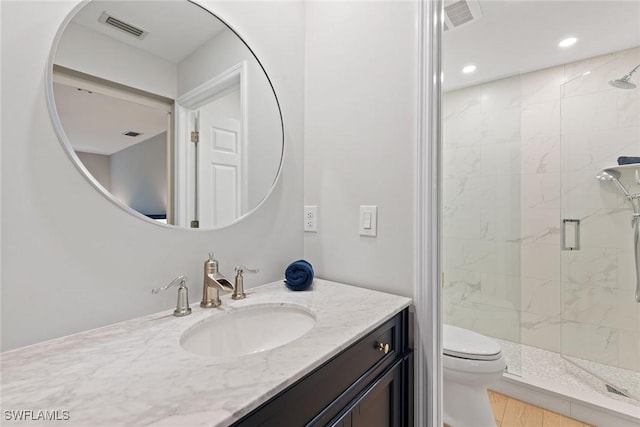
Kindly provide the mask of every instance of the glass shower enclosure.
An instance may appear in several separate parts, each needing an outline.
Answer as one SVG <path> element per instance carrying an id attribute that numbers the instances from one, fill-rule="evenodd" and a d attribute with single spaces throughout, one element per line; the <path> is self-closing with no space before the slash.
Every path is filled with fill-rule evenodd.
<path id="1" fill-rule="evenodd" d="M 527 377 L 527 369 L 539 369 L 543 353 L 555 371 L 569 374 L 607 396 L 640 403 L 640 303 L 635 302 L 636 273 L 631 205 L 615 181 L 595 178 L 606 168 L 620 172 L 620 181 L 632 195 L 640 193 L 640 164 L 618 167 L 618 156 L 640 156 L 640 88 L 616 88 L 608 82 L 621 79 L 640 63 L 640 46 L 449 91 L 443 94 L 443 294 L 444 322 L 479 332 L 499 340 L 508 360 L 508 373 Z M 630 80 L 640 86 L 640 73 Z"/>

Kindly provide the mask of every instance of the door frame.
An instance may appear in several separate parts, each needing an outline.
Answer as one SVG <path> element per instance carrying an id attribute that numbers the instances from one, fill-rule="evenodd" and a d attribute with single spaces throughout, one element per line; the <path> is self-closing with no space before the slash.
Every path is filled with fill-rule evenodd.
<path id="1" fill-rule="evenodd" d="M 415 328 L 415 426 L 441 427 L 443 407 L 442 330 L 442 299 L 441 282 L 442 278 L 441 211 L 441 138 L 441 86 L 442 66 L 443 0 L 420 0 L 418 4 L 418 81 L 417 126 L 415 176 L 415 201 L 414 280 Z"/>
<path id="2" fill-rule="evenodd" d="M 243 187 L 246 185 L 247 163 L 248 93 L 248 78 L 246 61 L 241 61 L 228 69 L 177 98 L 175 108 L 175 204 L 175 213 L 176 225 L 188 227 L 192 219 L 197 219 L 195 186 L 196 186 L 195 174 L 190 172 L 196 170 L 196 146 L 189 141 L 192 129 L 190 113 L 204 105 L 227 94 L 231 88 L 238 84 L 240 88 L 240 111 L 241 129 L 240 142 L 243 154 L 242 161 Z M 246 188 L 242 188 L 242 210 L 246 210 L 247 200 L 247 193 Z"/>

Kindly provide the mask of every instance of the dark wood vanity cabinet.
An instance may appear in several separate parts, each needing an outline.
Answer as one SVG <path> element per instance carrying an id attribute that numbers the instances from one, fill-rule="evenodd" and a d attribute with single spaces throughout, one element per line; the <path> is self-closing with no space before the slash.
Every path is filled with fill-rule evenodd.
<path id="1" fill-rule="evenodd" d="M 338 427 L 375 427 L 404 426 L 408 425 L 405 421 L 403 424 L 402 401 L 402 362 L 398 362 L 396 365 L 379 379 L 373 386 L 368 388 L 362 397 L 355 402 L 357 404 L 349 406 L 349 410 L 335 422 L 329 424 Z"/>
<path id="2" fill-rule="evenodd" d="M 239 427 L 292 427 L 315 426 L 357 427 L 407 427 L 413 424 L 412 413 L 413 404 L 412 357 L 409 342 L 409 313 L 407 308 L 366 336 L 232 425 Z"/>

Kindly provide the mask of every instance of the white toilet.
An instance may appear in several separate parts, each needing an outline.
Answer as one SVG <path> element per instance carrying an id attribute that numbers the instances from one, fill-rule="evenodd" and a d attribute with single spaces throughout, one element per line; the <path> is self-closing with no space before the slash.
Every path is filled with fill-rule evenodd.
<path id="1" fill-rule="evenodd" d="M 444 422 L 451 427 L 495 427 L 496 425 L 487 392 L 487 387 L 500 379 L 506 367 L 506 363 L 499 344 L 488 337 L 472 331 L 449 325 L 443 325 L 443 362 Z"/>

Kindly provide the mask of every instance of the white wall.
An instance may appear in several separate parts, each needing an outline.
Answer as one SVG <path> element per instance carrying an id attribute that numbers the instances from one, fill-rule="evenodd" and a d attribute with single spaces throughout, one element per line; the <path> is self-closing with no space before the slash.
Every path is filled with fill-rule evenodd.
<path id="1" fill-rule="evenodd" d="M 111 185 L 110 192 L 126 205 L 145 215 L 167 214 L 167 204 L 168 184 L 167 167 L 163 167 L 167 162 L 167 132 L 163 132 L 155 136 L 119 151 L 111 155 Z"/>
<path id="2" fill-rule="evenodd" d="M 305 204 L 318 206 L 318 233 L 305 233 L 305 256 L 314 266 L 318 276 L 409 296 L 413 294 L 414 190 L 413 184 L 417 97 L 417 53 L 416 36 L 417 2 L 404 1 L 342 2 L 312 2 L 307 5 L 306 24 Z M 359 205 L 378 205 L 378 238 L 363 237 L 358 234 Z M 297 218 L 295 224 L 302 224 L 302 218 Z"/>
<path id="3" fill-rule="evenodd" d="M 111 182 L 111 160 L 110 156 L 106 155 L 76 151 L 77 156 L 92 175 L 105 189 L 110 190 Z"/>
<path id="4" fill-rule="evenodd" d="M 152 296 L 150 288 L 165 284 L 179 274 L 188 274 L 192 303 L 197 304 L 201 296 L 202 266 L 208 251 L 214 250 L 224 274 L 232 276 L 234 264 L 260 267 L 260 274 L 245 278 L 247 287 L 281 278 L 287 264 L 303 254 L 303 242 L 300 224 L 303 201 L 303 142 L 304 8 L 297 2 L 204 2 L 232 24 L 254 49 L 269 71 L 282 102 L 287 153 L 282 176 L 273 194 L 258 211 L 235 225 L 216 231 L 179 230 L 145 222 L 119 209 L 95 190 L 70 162 L 56 137 L 47 109 L 44 78 L 50 48 L 58 27 L 77 2 L 33 1 L 3 1 L 1 19 L 2 161 L 2 272 L 2 346 L 4 350 L 162 310 L 169 314 L 175 304 L 175 292 Z M 277 32 L 268 23 L 278 22 Z"/>

